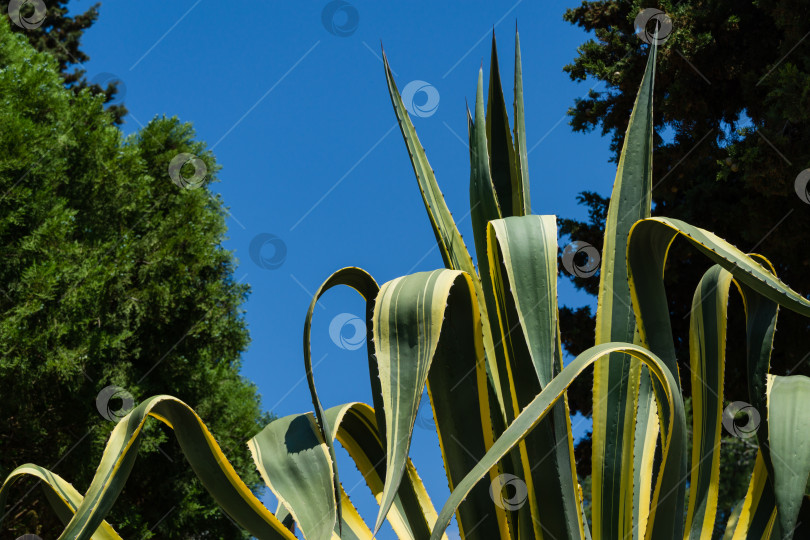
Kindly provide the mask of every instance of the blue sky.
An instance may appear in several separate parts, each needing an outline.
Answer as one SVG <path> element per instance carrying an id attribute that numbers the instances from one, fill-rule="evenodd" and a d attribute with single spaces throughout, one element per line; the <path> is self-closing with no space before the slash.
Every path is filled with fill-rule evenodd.
<path id="1" fill-rule="evenodd" d="M 198 138 L 207 142 L 223 167 L 212 189 L 221 194 L 230 210 L 228 247 L 240 259 L 235 278 L 251 284 L 252 292 L 245 306 L 252 342 L 243 357 L 243 374 L 257 384 L 265 407 L 280 417 L 313 409 L 304 376 L 301 335 L 311 295 L 332 272 L 344 266 L 363 266 L 380 284 L 404 274 L 437 268 L 442 265 L 388 96 L 379 50 L 383 42 L 401 92 L 410 81 L 423 81 L 432 89 L 429 115 L 412 118 L 449 205 L 472 250 L 468 192 L 469 169 L 464 100 L 473 101 L 478 69 L 482 62 L 487 76 L 493 25 L 498 39 L 503 83 L 508 97 L 512 90 L 515 23 L 520 28 L 533 213 L 585 218 L 585 210 L 574 201 L 578 192 L 589 189 L 608 196 L 616 170 L 609 161 L 608 141 L 598 133 L 574 134 L 568 125 L 566 110 L 596 83 L 573 83 L 562 70 L 589 36 L 561 19 L 565 9 L 579 2 L 371 2 L 354 0 L 323 23 L 326 2 L 250 2 L 226 7 L 210 0 L 141 1 L 103 3 L 98 22 L 84 35 L 83 48 L 92 59 L 84 67 L 90 80 L 120 79 L 129 114 L 122 129 L 129 134 L 157 115 L 175 115 L 194 124 Z M 363 314 L 363 300 L 350 289 L 327 292 L 315 314 L 312 345 L 316 380 L 324 406 L 370 400 L 365 347 L 355 348 L 351 315 Z M 416 427 L 411 455 L 438 510 L 448 494 L 436 437 L 432 430 Z M 377 507 L 354 467 L 343 453 L 339 456 L 341 479 L 363 515 L 372 524 Z M 577 306 L 594 302 L 561 279 L 560 303 Z M 260 250 L 273 268 L 263 268 L 251 259 L 249 247 L 258 235 L 260 240 L 275 237 Z M 575 435 L 580 436 L 589 424 L 575 420 Z M 85 10 L 92 3 L 77 0 L 71 10 Z M 416 93 L 415 105 L 422 105 L 429 94 Z M 330 323 L 337 318 L 337 335 L 330 339 Z M 389 528 L 379 538 L 393 538 Z M 264 497 L 274 510 L 273 496 Z"/>

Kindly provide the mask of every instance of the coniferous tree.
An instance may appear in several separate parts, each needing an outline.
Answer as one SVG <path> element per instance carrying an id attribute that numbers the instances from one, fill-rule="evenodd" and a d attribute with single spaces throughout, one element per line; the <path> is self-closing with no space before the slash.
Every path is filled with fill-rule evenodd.
<path id="1" fill-rule="evenodd" d="M 28 461 L 53 469 L 83 493 L 88 487 L 114 423 L 102 413 L 119 411 L 130 394 L 135 402 L 156 394 L 173 394 L 193 407 L 205 421 L 242 478 L 255 490 L 262 484 L 244 443 L 271 419 L 261 409 L 255 386 L 239 375 L 240 356 L 250 341 L 241 308 L 249 288 L 234 278 L 234 255 L 221 246 L 226 232 L 224 202 L 206 188 L 219 169 L 212 154 L 195 138 L 192 128 L 174 118 L 159 117 L 126 139 L 103 107 L 103 98 L 86 90 L 75 93 L 65 88 L 56 62 L 50 54 L 37 52 L 3 20 L 0 28 L 0 252 L 0 478 Z M 244 537 L 244 533 L 225 516 L 188 466 L 171 431 L 157 421 L 150 421 L 131 477 L 108 519 L 124 538 Z M 34 481 L 16 483 L 9 507 L 0 510 L 3 531 L 13 538 L 29 533 L 55 539 L 62 528 Z M 180 153 L 194 154 L 206 165 L 203 186 L 183 189 L 169 179 L 169 162 Z M 96 405 L 102 389 L 113 385 L 125 390 L 101 409 Z"/>

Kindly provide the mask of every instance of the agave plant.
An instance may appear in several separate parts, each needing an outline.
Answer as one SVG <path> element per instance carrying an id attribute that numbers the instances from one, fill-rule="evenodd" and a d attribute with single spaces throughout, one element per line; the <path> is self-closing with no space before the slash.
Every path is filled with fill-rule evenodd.
<path id="1" fill-rule="evenodd" d="M 595 345 L 564 366 L 557 312 L 558 247 L 556 217 L 531 215 L 519 41 L 516 34 L 514 130 L 510 130 L 493 37 L 488 103 L 484 105 L 483 72 L 479 72 L 474 113 L 468 112 L 471 212 L 477 267 L 452 218 L 396 86 L 386 57 L 384 64 L 391 99 L 446 269 L 404 276 L 379 286 L 367 272 L 353 267 L 338 270 L 323 283 L 311 302 L 304 328 L 304 363 L 315 412 L 276 419 L 248 443 L 259 471 L 280 502 L 274 513 L 264 507 L 240 480 L 200 418 L 187 405 L 169 396 L 155 396 L 144 401 L 115 426 L 92 484 L 83 496 L 59 476 L 31 464 L 12 471 L 0 490 L 0 508 L 4 508 L 11 484 L 22 475 L 37 476 L 66 526 L 60 539 L 119 538 L 105 518 L 134 465 L 143 424 L 151 416 L 172 427 L 192 468 L 215 499 L 234 520 L 258 538 L 293 539 L 296 526 L 307 540 L 372 538 L 386 519 L 400 539 L 442 539 L 454 515 L 463 539 L 616 539 L 711 538 L 717 511 L 727 304 L 732 283 L 742 296 L 746 310 L 748 394 L 751 406 L 762 414 L 756 437 L 758 452 L 748 492 L 728 521 L 725 538 L 792 538 L 796 531 L 810 471 L 810 420 L 802 409 L 810 404 L 810 378 L 769 375 L 769 362 L 779 305 L 810 317 L 810 302 L 781 282 L 765 257 L 745 253 L 707 231 L 673 219 L 651 218 L 652 98 L 657 46 L 652 45 L 621 153 L 608 214 L 601 262 Z M 339 284 L 352 287 L 365 298 L 369 371 L 373 404 L 351 403 L 324 409 L 315 389 L 310 353 L 310 327 L 317 298 Z M 680 236 L 716 264 L 703 276 L 694 295 L 690 334 L 690 373 L 693 399 L 692 454 L 687 457 L 687 426 L 663 280 L 669 245 Z M 591 524 L 585 518 L 573 454 L 573 439 L 565 390 L 590 365 L 594 365 Z M 451 494 L 437 513 L 408 455 L 423 389 L 427 388 Z M 380 506 L 375 524 L 365 524 L 341 485 L 335 458 L 335 440 L 348 451 Z M 506 497 L 504 487 L 511 485 L 518 494 Z"/>

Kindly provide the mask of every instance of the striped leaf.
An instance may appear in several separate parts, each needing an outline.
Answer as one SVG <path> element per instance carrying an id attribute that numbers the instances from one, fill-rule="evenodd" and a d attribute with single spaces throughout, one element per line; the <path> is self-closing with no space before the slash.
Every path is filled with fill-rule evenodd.
<path id="1" fill-rule="evenodd" d="M 38 483 L 42 483 L 43 490 L 49 503 L 61 521 L 66 525 L 73 516 L 83 500 L 82 495 L 69 483 L 57 474 L 33 464 L 25 464 L 14 469 L 6 478 L 0 489 L 0 523 L 6 514 L 5 507 L 11 486 L 18 480 L 25 477 L 32 477 L 37 479 Z M 92 540 L 121 540 L 121 538 L 107 521 L 102 521 L 100 526 L 92 535 Z"/>
<path id="2" fill-rule="evenodd" d="M 441 510 L 431 538 L 437 540 L 449 524 L 453 513 L 479 484 L 480 480 L 551 412 L 555 404 L 564 396 L 567 389 L 582 372 L 604 355 L 616 352 L 632 355 L 647 365 L 651 374 L 660 384 L 661 392 L 659 402 L 664 433 L 662 449 L 662 462 L 656 479 L 646 539 L 680 538 L 673 530 L 673 511 L 671 498 L 666 495 L 673 492 L 682 481 L 679 468 L 685 445 L 686 430 L 683 403 L 676 381 L 663 361 L 645 349 L 631 344 L 609 343 L 595 346 L 582 353 L 560 372 L 508 427 L 486 454 L 470 472 L 453 490 L 450 497 Z"/>
<path id="3" fill-rule="evenodd" d="M 500 76 L 495 36 L 493 32 L 491 52 L 490 74 L 486 118 L 486 138 L 493 185 L 497 194 L 497 199 L 501 204 L 501 210 L 503 217 L 523 215 L 523 199 L 521 191 L 521 183 L 516 166 L 514 148 Z"/>
<path id="4" fill-rule="evenodd" d="M 719 265 L 715 265 L 704 274 L 694 294 L 690 319 L 690 355 L 693 422 L 689 501 L 687 513 L 686 528 L 690 539 L 710 540 L 713 533 L 717 507 L 720 466 L 720 447 L 723 407 L 723 380 L 725 360 L 728 295 L 734 277 Z"/>
<path id="5" fill-rule="evenodd" d="M 768 449 L 771 457 L 773 470 L 772 481 L 777 511 L 778 528 L 784 540 L 789 540 L 794 537 L 794 532 L 810 475 L 810 417 L 807 413 L 810 403 L 810 378 L 799 375 L 792 376 L 772 376 L 768 377 L 767 392 Z"/>
<path id="6" fill-rule="evenodd" d="M 735 540 L 770 540 L 776 517 L 776 509 L 773 489 L 768 477 L 768 473 L 761 452 L 758 452 L 751 480 L 741 508 L 735 510 L 736 514 L 732 514 L 727 525 L 725 536 Z"/>
<path id="7" fill-rule="evenodd" d="M 194 411 L 183 402 L 170 396 L 155 396 L 143 402 L 119 422 L 113 430 L 91 484 L 76 512 L 60 536 L 58 540 L 88 540 L 100 525 L 121 491 L 133 467 L 140 445 L 143 426 L 149 416 L 159 419 L 173 429 L 184 455 L 203 485 L 226 513 L 241 526 L 255 536 L 272 540 L 295 540 L 295 536 L 257 499 L 236 473 L 223 454 L 217 442 Z"/>
<path id="8" fill-rule="evenodd" d="M 497 304 L 497 313 L 500 326 L 499 334 L 504 336 L 502 347 L 506 358 L 506 371 L 512 399 L 510 420 L 515 418 L 551 381 L 563 369 L 562 350 L 559 336 L 557 310 L 557 233 L 555 216 L 524 216 L 491 221 L 488 231 L 488 254 Z M 532 528 L 535 537 L 548 535 L 552 538 L 581 538 L 584 534 L 574 460 L 569 411 L 565 397 L 554 409 L 551 415 L 540 423 L 519 446 L 522 477 L 527 486 Z"/>
<path id="9" fill-rule="evenodd" d="M 463 271 L 472 276 L 478 305 L 482 320 L 489 321 L 487 306 L 476 269 L 439 188 L 434 174 L 398 91 L 384 52 L 383 57 L 389 93 L 409 154 L 423 200 L 446 268 Z M 483 324 L 483 344 L 486 354 L 486 368 L 492 389 L 495 393 L 500 411 L 504 414 L 504 398 L 501 392 L 500 376 L 495 358 L 494 341 L 488 324 Z"/>
<path id="10" fill-rule="evenodd" d="M 472 278 L 465 273 L 449 270 L 437 270 L 398 278 L 382 286 L 374 310 L 374 338 L 382 386 L 387 436 L 385 483 L 375 533 L 388 512 L 404 472 L 414 424 L 423 390 L 427 383 L 430 394 L 446 471 L 451 489 L 473 468 L 493 442 L 489 422 L 490 409 L 479 315 Z M 457 516 L 462 536 L 469 539 L 492 539 L 506 536 L 505 512 L 490 499 L 488 486 L 480 485 L 458 508 Z M 498 475 L 492 470 L 493 479 Z"/>
<path id="11" fill-rule="evenodd" d="M 646 434 L 649 417 L 637 417 L 637 402 L 644 411 L 650 411 L 651 394 L 638 395 L 642 372 L 641 365 L 629 355 L 615 354 L 597 362 L 594 367 L 593 411 L 592 496 L 593 535 L 598 538 L 623 539 L 633 534 L 633 502 L 641 497 L 638 485 L 634 486 L 634 434 L 637 430 Z M 636 327 L 627 281 L 626 249 L 628 234 L 636 221 L 650 216 L 652 180 L 653 92 L 655 69 L 656 49 L 654 45 L 650 50 L 646 68 L 625 135 L 607 216 L 601 262 L 595 340 L 596 344 L 614 341 L 634 342 Z"/>
<path id="12" fill-rule="evenodd" d="M 307 413 L 292 415 L 274 420 L 249 441 L 248 445 L 257 468 L 268 487 L 287 509 L 307 540 L 329 540 L 336 525 L 337 509 L 332 462 L 328 446 L 322 437 L 313 414 Z"/>
<path id="13" fill-rule="evenodd" d="M 371 325 L 372 303 L 379 290 L 379 286 L 369 273 L 359 268 L 353 267 L 346 267 L 335 272 L 318 288 L 310 304 L 305 321 L 303 342 L 305 371 L 321 438 L 325 441 L 331 458 L 333 483 L 335 498 L 339 498 L 339 488 L 340 484 L 333 438 L 328 436 L 329 428 L 324 419 L 324 411 L 318 396 L 314 379 L 311 356 L 311 324 L 317 302 L 324 293 L 334 287 L 342 285 L 354 288 L 366 301 L 366 308 L 365 319 L 366 323 L 369 376 L 373 402 L 378 413 L 378 424 L 382 426 L 382 400 L 378 373 L 371 340 Z M 342 506 L 338 506 L 336 522 L 339 531 L 342 523 L 341 514 Z"/>
<path id="14" fill-rule="evenodd" d="M 515 66 L 514 89 L 514 138 L 516 167 L 520 181 L 520 187 L 518 191 L 522 200 L 523 209 L 519 214 L 515 208 L 515 215 L 531 215 L 530 190 L 528 167 L 528 153 L 526 139 L 523 92 L 522 70 L 519 37 L 516 27 L 515 38 Z"/>
<path id="15" fill-rule="evenodd" d="M 327 421 L 332 428 L 331 439 L 337 439 L 350 455 L 378 504 L 382 499 L 385 474 L 385 449 L 377 427 L 375 411 L 369 406 L 362 403 L 350 403 L 330 408 L 326 412 Z M 387 518 L 398 538 L 405 539 L 423 539 L 428 537 L 437 516 L 436 511 L 413 464 L 408 460 L 406 464 L 406 470 Z"/>

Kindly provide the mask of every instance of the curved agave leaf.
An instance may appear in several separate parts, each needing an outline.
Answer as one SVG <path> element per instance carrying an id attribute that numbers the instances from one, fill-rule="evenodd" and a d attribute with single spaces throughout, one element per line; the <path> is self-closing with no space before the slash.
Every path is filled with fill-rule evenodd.
<path id="1" fill-rule="evenodd" d="M 488 254 L 497 305 L 497 311 L 506 359 L 506 372 L 509 384 L 513 419 L 539 394 L 562 369 L 562 349 L 559 336 L 557 310 L 557 233 L 555 216 L 523 216 L 491 221 L 488 230 Z M 583 538 L 584 532 L 580 505 L 567 398 L 554 407 L 553 413 L 536 427 L 519 446 L 522 464 L 521 475 L 527 486 L 534 537 L 548 535 L 552 538 Z"/>
<path id="2" fill-rule="evenodd" d="M 373 311 L 372 304 L 380 288 L 371 275 L 361 268 L 351 267 L 346 267 L 335 272 L 321 285 L 314 295 L 309 307 L 305 322 L 303 341 L 304 357 L 306 376 L 321 436 L 326 443 L 331 458 L 335 497 L 339 497 L 340 482 L 338 472 L 333 437 L 328 436 L 329 427 L 324 421 L 324 410 L 317 394 L 314 378 L 311 357 L 311 322 L 317 302 L 324 293 L 335 286 L 344 285 L 352 287 L 363 296 L 366 301 L 366 312 L 365 316 L 367 336 L 366 340 L 368 356 L 369 375 L 373 402 L 377 411 L 382 411 L 382 402 L 379 378 L 376 362 L 374 358 L 372 342 L 370 338 L 372 334 L 372 324 L 371 315 Z M 338 530 L 342 528 L 341 507 L 337 507 L 336 521 Z M 381 412 L 378 412 L 378 424 L 383 425 Z"/>
<path id="3" fill-rule="evenodd" d="M 654 430 L 648 430 L 652 396 L 649 383 L 641 384 L 642 371 L 640 363 L 627 355 L 615 354 L 596 363 L 594 367 L 593 411 L 592 502 L 593 533 L 596 538 L 621 539 L 633 534 L 633 503 L 647 499 L 634 475 L 634 455 L 649 447 L 649 438 L 635 439 L 642 446 L 634 448 L 634 433 L 654 434 Z M 629 231 L 636 221 L 650 216 L 652 180 L 652 136 L 653 132 L 652 103 L 657 46 L 650 49 L 646 68 L 631 115 L 620 156 L 606 221 L 599 285 L 595 343 L 615 342 L 635 342 L 636 325 L 627 284 L 627 268 L 625 254 Z M 638 406 L 647 416 L 636 416 Z"/>
<path id="4" fill-rule="evenodd" d="M 649 343 L 650 349 L 662 358 L 673 373 L 677 373 L 669 314 L 663 283 L 663 272 L 669 247 L 676 237 L 680 234 L 703 254 L 730 272 L 738 283 L 748 287 L 758 294 L 801 315 L 810 317 L 810 301 L 798 294 L 749 256 L 716 235 L 678 220 L 667 218 L 651 218 L 636 222 L 630 234 L 627 253 L 629 274 L 628 278 L 634 306 L 637 311 L 640 334 L 644 343 Z"/>
<path id="5" fill-rule="evenodd" d="M 791 289 L 753 258 L 710 232 L 692 226 L 678 220 L 663 218 L 652 218 L 638 221 L 629 234 L 627 255 L 629 272 L 628 278 L 642 343 L 663 359 L 670 371 L 677 374 L 677 369 L 668 306 L 663 284 L 663 273 L 669 247 L 677 236 L 681 235 L 702 253 L 733 275 L 745 299 L 748 323 L 750 397 L 755 407 L 761 402 L 758 391 L 767 372 L 776 314 L 776 303 L 805 316 L 810 316 L 810 302 Z M 767 441 L 760 440 L 760 447 L 763 451 L 763 461 L 768 469 L 769 454 Z M 746 522 L 744 508 L 737 528 Z M 760 439 L 768 432 L 766 420 Z"/>
<path id="6" fill-rule="evenodd" d="M 382 53 L 390 97 L 406 144 L 425 206 L 446 268 L 464 271 L 476 279 L 478 275 L 472 260 L 438 186 L 435 176 L 395 84 L 385 53 Z M 501 378 L 495 358 L 494 341 L 488 324 L 484 324 L 482 329 L 483 335 L 483 345 L 486 352 L 486 369 L 502 415 L 505 414 L 504 398 L 501 391 Z M 488 312 L 480 280 L 473 279 L 478 307 L 482 320 L 489 321 Z"/>
<path id="7" fill-rule="evenodd" d="M 199 417 L 189 406 L 174 397 L 162 395 L 149 398 L 134 409 L 116 425 L 105 448 L 101 461 L 84 499 L 78 507 L 75 514 L 60 536 L 60 540 L 88 540 L 99 526 L 122 490 L 134 464 L 140 444 L 143 425 L 149 416 L 157 418 L 173 429 L 182 450 L 190 465 L 202 483 L 222 509 L 240 525 L 257 537 L 270 540 L 295 540 L 295 536 L 258 500 L 239 477 L 222 452 L 218 444 Z"/>
<path id="8" fill-rule="evenodd" d="M 765 298 L 745 285 L 737 282 L 731 273 L 716 264 L 702 277 L 694 296 L 690 324 L 690 355 L 693 404 L 693 444 L 689 500 L 686 528 L 690 538 L 711 539 L 717 508 L 721 430 L 721 420 L 723 413 L 723 377 L 724 373 L 728 294 L 733 282 L 741 293 L 746 311 L 747 327 L 749 392 L 751 396 L 758 395 L 761 387 L 762 399 L 756 399 L 756 410 L 765 411 L 765 389 L 755 381 L 765 381 L 769 366 L 778 309 L 777 304 Z M 759 433 L 766 466 L 769 461 L 766 418 Z M 751 255 L 769 268 L 771 275 L 775 273 L 773 267 L 764 256 Z"/>
<path id="9" fill-rule="evenodd" d="M 337 506 L 334 488 L 333 465 L 329 450 L 312 413 L 292 415 L 274 420 L 249 441 L 248 445 L 257 467 L 263 478 L 280 502 L 285 505 L 307 540 L 330 540 L 337 521 Z"/>
<path id="10" fill-rule="evenodd" d="M 382 500 L 385 472 L 385 450 L 377 426 L 375 412 L 369 405 L 355 402 L 333 407 L 326 411 L 326 420 L 332 428 L 331 437 L 337 439 L 350 455 L 378 503 Z M 431 529 L 437 517 L 436 511 L 413 464 L 408 460 L 406 466 L 406 470 L 387 518 L 398 538 L 402 539 L 417 538 L 421 539 L 429 537 Z"/>
<path id="11" fill-rule="evenodd" d="M 716 264 L 706 272 L 699 283 L 693 299 L 690 323 L 690 352 L 693 419 L 689 501 L 687 513 L 686 528 L 690 539 L 711 540 L 717 508 L 720 462 L 721 419 L 723 412 L 723 379 L 725 362 L 727 314 L 729 292 L 733 279 L 732 274 Z"/>
<path id="12" fill-rule="evenodd" d="M 722 540 L 732 540 L 734 533 L 743 505 L 743 501 L 739 501 L 734 507 L 728 519 Z"/>
<path id="13" fill-rule="evenodd" d="M 352 503 L 341 484 L 340 488 L 342 515 L 346 526 L 338 530 L 337 525 L 334 532 L 333 538 L 337 535 L 340 540 L 374 540 L 373 534 Z"/>
<path id="14" fill-rule="evenodd" d="M 783 539 L 790 540 L 793 536 L 810 474 L 810 417 L 807 413 L 810 402 L 810 378 L 799 375 L 793 376 L 769 376 L 767 385 L 768 407 L 768 446 L 773 468 L 773 486 L 777 510 L 777 517 Z"/>
<path id="15" fill-rule="evenodd" d="M 748 490 L 741 506 L 735 509 L 736 515 L 733 513 L 728 522 L 725 537 L 729 537 L 733 540 L 769 540 L 776 517 L 776 510 L 774 493 L 768 478 L 768 473 L 760 450 L 757 455 L 754 469 Z"/>
<path id="16" fill-rule="evenodd" d="M 489 397 L 481 336 L 481 322 L 474 294 L 473 279 L 466 273 L 450 270 L 437 270 L 398 278 L 382 286 L 374 310 L 374 337 L 381 380 L 387 430 L 385 483 L 375 533 L 388 512 L 401 481 L 405 466 L 415 420 L 423 389 L 427 383 L 433 407 L 441 449 L 451 490 L 474 467 L 492 443 L 492 434 L 489 428 Z M 462 536 L 467 539 L 486 539 L 507 537 L 504 509 L 495 505 L 486 486 L 481 485 L 458 508 L 458 521 Z M 494 468 L 490 475 L 497 477 Z"/>
<path id="17" fill-rule="evenodd" d="M 36 477 L 43 484 L 43 488 L 50 505 L 63 523 L 67 524 L 70 520 L 83 500 L 82 495 L 69 483 L 57 474 L 33 464 L 24 464 L 13 470 L 6 478 L 0 489 L 0 510 L 3 514 L 10 488 L 19 479 L 26 476 Z M 121 538 L 107 521 L 102 521 L 100 526 L 92 535 L 92 540 L 121 540 Z"/>
<path id="18" fill-rule="evenodd" d="M 678 502 L 672 495 L 682 481 L 679 466 L 683 459 L 686 433 L 684 408 L 676 381 L 662 360 L 645 349 L 631 344 L 609 343 L 595 346 L 582 353 L 560 372 L 521 413 L 470 472 L 453 490 L 450 497 L 441 511 L 431 538 L 437 540 L 449 524 L 454 511 L 479 483 L 480 479 L 519 443 L 537 425 L 544 419 L 563 396 L 570 385 L 586 368 L 605 355 L 614 352 L 619 352 L 632 355 L 646 364 L 650 372 L 660 384 L 661 393 L 658 402 L 664 430 L 661 465 L 658 474 L 652 499 L 652 505 L 645 539 L 680 538 L 676 523 L 681 520 L 682 513 L 675 512 Z"/>
<path id="19" fill-rule="evenodd" d="M 341 538 L 345 540 L 370 540 L 374 537 L 340 484 L 339 489 L 343 526 L 338 527 L 337 512 L 331 490 L 324 488 L 332 485 L 333 475 L 327 447 L 320 437 L 319 429 L 311 413 L 283 418 L 281 423 L 274 426 L 269 425 L 248 443 L 258 470 L 279 501 L 276 517 L 289 529 L 293 531 L 293 523 L 298 523 L 305 538 Z M 333 531 L 327 527 L 333 525 Z M 297 509 L 295 517 L 292 512 Z"/>

